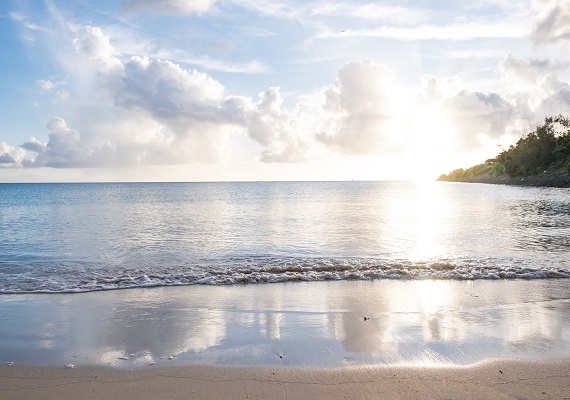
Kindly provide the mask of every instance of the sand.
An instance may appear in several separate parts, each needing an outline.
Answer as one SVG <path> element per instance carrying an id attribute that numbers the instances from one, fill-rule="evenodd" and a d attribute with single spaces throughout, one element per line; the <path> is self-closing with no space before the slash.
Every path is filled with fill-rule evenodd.
<path id="1" fill-rule="evenodd" d="M 468 367 L 398 367 L 394 366 L 326 369 L 312 368 L 255 368 L 233 367 L 226 368 L 208 367 L 167 367 L 133 371 L 88 367 L 78 367 L 74 369 L 7 366 L 0 367 L 0 398 L 5 400 L 20 399 L 138 399 L 286 399 L 508 399 L 570 399 L 570 360 L 544 362 L 495 360 Z"/>
<path id="2" fill-rule="evenodd" d="M 570 287 L 567 280 L 540 280 L 532 281 L 356 281 L 210 287 L 153 288 L 63 295 L 0 295 L 0 399 L 216 399 L 254 398 L 273 399 L 414 399 L 505 399 L 570 399 Z"/>
<path id="3" fill-rule="evenodd" d="M 335 367 L 387 364 L 445 364 L 468 365 L 495 358 L 545 360 L 570 358 L 570 281 L 553 279 L 528 281 L 352 281 L 233 286 L 204 286 L 138 289 L 63 295 L 0 295 L 0 366 L 6 362 L 31 366 L 60 366 L 70 363 L 79 366 L 98 366 L 128 369 L 146 368 L 152 361 L 159 367 L 194 365 L 228 366 Z"/>

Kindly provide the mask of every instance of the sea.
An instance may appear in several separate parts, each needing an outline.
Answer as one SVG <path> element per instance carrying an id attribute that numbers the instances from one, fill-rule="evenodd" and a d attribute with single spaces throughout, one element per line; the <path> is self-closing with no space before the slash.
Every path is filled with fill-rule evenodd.
<path id="1" fill-rule="evenodd" d="M 280 282 L 358 280 L 528 280 L 570 278 L 570 189 L 436 182 L 361 182 L 105 183 L 0 184 L 0 294 L 39 293 L 69 293 L 165 286 L 203 285 L 256 285 Z"/>

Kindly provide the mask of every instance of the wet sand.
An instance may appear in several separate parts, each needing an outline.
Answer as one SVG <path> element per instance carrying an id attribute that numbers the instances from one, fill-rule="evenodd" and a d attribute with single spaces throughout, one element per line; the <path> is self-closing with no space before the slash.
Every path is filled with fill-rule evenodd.
<path id="1" fill-rule="evenodd" d="M 84 367 L 74 369 L 52 368 L 0 367 L 0 398 L 7 400 L 39 398 L 50 400 L 69 398 L 84 399 L 99 399 L 103 398 L 153 400 L 158 398 L 181 399 L 375 399 L 383 398 L 400 399 L 570 399 L 570 361 L 542 362 L 497 360 L 468 367 L 387 367 L 340 369 L 251 368 L 177 367 L 130 371 Z"/>
<path id="2" fill-rule="evenodd" d="M 386 364 L 443 365 L 467 365 L 493 358 L 507 358 L 539 360 L 570 358 L 570 279 L 521 281 L 351 281 L 252 285 L 149 288 L 75 294 L 39 295 L 0 295 L 0 365 L 12 361 L 15 365 L 60 366 L 65 364 L 107 366 L 126 369 L 176 365 L 322 367 L 337 367 Z"/>
<path id="3" fill-rule="evenodd" d="M 355 281 L 253 285 L 152 288 L 76 294 L 0 296 L 0 399 L 121 398 L 265 398 L 270 399 L 323 398 L 570 398 L 570 281 L 553 279 L 522 281 Z"/>

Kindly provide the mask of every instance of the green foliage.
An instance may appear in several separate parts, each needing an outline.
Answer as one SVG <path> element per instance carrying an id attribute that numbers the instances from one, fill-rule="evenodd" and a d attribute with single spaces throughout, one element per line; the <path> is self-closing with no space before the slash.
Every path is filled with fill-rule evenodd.
<path id="1" fill-rule="evenodd" d="M 538 126 L 536 130 L 525 135 L 518 140 L 516 144 L 511 146 L 492 159 L 487 160 L 484 164 L 474 166 L 466 170 L 459 169 L 440 177 L 440 180 L 460 180 L 471 177 L 483 175 L 498 176 L 507 173 L 510 177 L 521 176 L 526 176 L 560 172 L 570 174 L 570 118 L 559 115 L 555 117 L 547 117 L 542 125 Z"/>

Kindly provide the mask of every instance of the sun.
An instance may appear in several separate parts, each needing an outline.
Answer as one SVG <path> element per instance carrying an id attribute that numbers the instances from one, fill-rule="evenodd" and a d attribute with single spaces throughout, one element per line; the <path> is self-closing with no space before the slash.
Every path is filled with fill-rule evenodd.
<path id="1" fill-rule="evenodd" d="M 408 173 L 412 179 L 422 181 L 435 179 L 440 175 L 447 164 L 447 158 L 453 155 L 454 141 L 454 128 L 448 116 L 438 106 L 429 106 L 416 109 L 411 120 L 406 126 L 407 139 L 407 149 L 404 156 L 406 158 Z"/>

